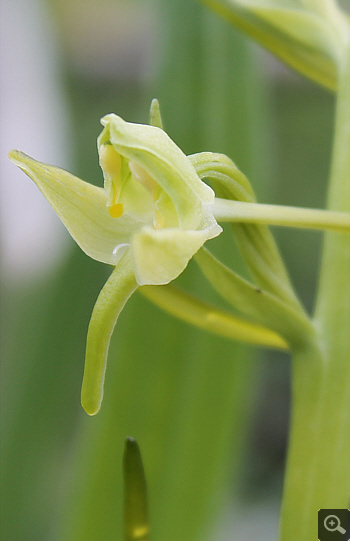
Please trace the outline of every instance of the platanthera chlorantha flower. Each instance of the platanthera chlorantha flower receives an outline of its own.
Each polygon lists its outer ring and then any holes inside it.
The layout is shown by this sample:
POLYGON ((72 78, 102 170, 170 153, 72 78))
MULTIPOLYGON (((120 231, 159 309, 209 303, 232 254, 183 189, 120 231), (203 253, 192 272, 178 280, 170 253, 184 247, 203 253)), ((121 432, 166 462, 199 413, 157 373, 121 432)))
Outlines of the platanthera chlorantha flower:
POLYGON ((104 189, 93 186, 58 168, 38 162, 18 151, 10 151, 10 159, 32 178, 56 212, 74 239, 86 254, 99 261, 116 266, 99 296, 92 315, 88 332, 84 376, 82 390, 82 405, 89 415, 97 414, 102 400, 104 379, 110 337, 120 312, 128 299, 139 285, 160 285, 169 283, 183 271, 192 257, 207 240, 217 236, 222 230, 211 213, 210 207, 214 200, 214 191, 199 179, 190 161, 161 128, 151 126, 128 123, 112 113, 101 119, 104 128, 98 139, 98 151, 104 178, 104 189))

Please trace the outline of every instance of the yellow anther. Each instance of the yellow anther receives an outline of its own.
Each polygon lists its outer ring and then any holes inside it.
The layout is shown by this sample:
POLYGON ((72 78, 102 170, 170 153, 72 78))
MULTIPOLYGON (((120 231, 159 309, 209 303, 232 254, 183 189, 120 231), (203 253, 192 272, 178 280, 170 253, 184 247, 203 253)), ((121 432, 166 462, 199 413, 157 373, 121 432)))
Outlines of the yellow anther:
POLYGON ((101 167, 107 176, 108 175, 114 182, 120 181, 121 167, 122 160, 120 154, 116 151, 112 145, 108 144, 100 145, 99 153, 100 157, 100 163, 101 167))
POLYGON ((122 160, 121 156, 114 148, 111 144, 104 144, 99 147, 100 163, 104 173, 105 179, 105 188, 107 196, 107 205, 109 208, 109 214, 114 218, 119 218, 123 213, 123 204, 118 202, 120 197, 121 187, 121 172, 122 160))
POLYGON ((121 203, 115 203, 109 207, 109 213, 112 218, 118 218, 122 216, 123 214, 123 204, 121 203))

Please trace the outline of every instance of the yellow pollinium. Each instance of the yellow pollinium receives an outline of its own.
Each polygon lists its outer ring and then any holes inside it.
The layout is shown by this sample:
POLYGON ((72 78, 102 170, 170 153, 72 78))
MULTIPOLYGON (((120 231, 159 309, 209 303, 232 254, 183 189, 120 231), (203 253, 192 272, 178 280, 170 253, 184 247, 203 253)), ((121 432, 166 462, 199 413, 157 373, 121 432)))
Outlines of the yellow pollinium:
POLYGON ((105 144, 100 146, 99 150, 100 158, 100 164, 104 172, 105 180, 108 184, 109 200, 109 206, 108 210, 111 217, 118 218, 123 215, 123 204, 118 202, 120 196, 121 186, 121 171, 122 159, 120 155, 111 144, 105 144))
POLYGON ((112 218, 118 218, 122 216, 123 212, 123 204, 121 203, 115 203, 109 207, 109 213, 112 218))
POLYGON ((100 163, 101 167, 105 173, 115 182, 120 180, 121 169, 121 165, 122 161, 120 154, 116 151, 112 145, 108 144, 100 145, 99 154, 100 152, 100 163))

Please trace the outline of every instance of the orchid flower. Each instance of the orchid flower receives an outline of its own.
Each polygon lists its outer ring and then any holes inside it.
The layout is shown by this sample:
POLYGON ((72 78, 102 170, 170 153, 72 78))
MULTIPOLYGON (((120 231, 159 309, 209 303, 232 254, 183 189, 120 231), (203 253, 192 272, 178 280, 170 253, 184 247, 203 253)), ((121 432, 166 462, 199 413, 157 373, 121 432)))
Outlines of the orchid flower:
POLYGON ((214 191, 199 179, 191 162, 160 127, 128 123, 114 114, 109 114, 101 119, 104 128, 98 139, 98 152, 104 179, 104 189, 89 184, 61 169, 41 163, 18 151, 11 151, 9 156, 36 184, 58 215, 73 238, 85 253, 94 259, 115 266, 114 270, 101 292, 94 307, 88 330, 84 376, 82 390, 82 405, 89 415, 97 414, 102 401, 104 380, 110 338, 119 315, 126 302, 139 285, 165 285, 181 274, 192 257, 206 241, 220 234, 222 230, 210 210, 214 200, 214 191))
MULTIPOLYGON (((88 330, 81 404, 89 415, 98 413, 101 404, 109 345, 112 333, 120 313, 129 298, 139 286, 157 286, 167 284, 178 277, 205 242, 221 233, 222 229, 215 220, 272 224, 350 231, 350 218, 348 214, 311 209, 297 209, 267 205, 263 206, 255 202, 247 180, 227 157, 210 153, 203 153, 187 158, 162 129, 159 110, 156 100, 151 105, 151 125, 131 124, 112 113, 102 118, 103 130, 98 139, 98 154, 104 178, 104 189, 94 186, 59 168, 41 163, 18 151, 10 151, 10 159, 32 178, 82 250, 92 258, 115 267, 98 298, 93 311, 88 330), (216 198, 213 190, 203 182, 204 178, 227 182, 234 190, 227 193, 228 200, 216 198)), ((278 329, 268 316, 275 313, 273 307, 264 305, 257 320, 260 326, 250 321, 230 317, 229 334, 231 338, 274 347, 287 347, 281 336, 280 322, 284 321, 290 327, 289 315, 278 318, 278 329)), ((185 304, 192 307, 191 314, 182 306, 183 294, 177 292, 175 304, 173 290, 142 288, 143 292, 158 303, 172 313, 181 311, 182 319, 193 322, 200 327, 211 325, 214 310, 216 321, 227 322, 227 317, 212 307, 205 307, 202 303, 198 317, 198 301, 188 297, 185 304)), ((245 242, 250 255, 248 264, 255 276, 267 272, 268 284, 275 290, 281 280, 289 282, 277 264, 280 279, 271 281, 271 261, 279 260, 264 228, 264 242, 256 234, 248 236, 245 242), (255 256, 262 248, 272 251, 268 266, 255 256), (251 253, 250 245, 260 239, 251 253)), ((235 308, 251 317, 249 306, 253 286, 246 286, 231 274, 230 280, 240 291, 239 298, 235 297, 235 308)), ((205 262, 219 276, 221 271, 214 259, 206 257, 202 253, 197 261, 205 262)), ((217 288, 216 278, 208 270, 207 275, 217 288)), ((270 303, 265 295, 264 302, 270 303)))

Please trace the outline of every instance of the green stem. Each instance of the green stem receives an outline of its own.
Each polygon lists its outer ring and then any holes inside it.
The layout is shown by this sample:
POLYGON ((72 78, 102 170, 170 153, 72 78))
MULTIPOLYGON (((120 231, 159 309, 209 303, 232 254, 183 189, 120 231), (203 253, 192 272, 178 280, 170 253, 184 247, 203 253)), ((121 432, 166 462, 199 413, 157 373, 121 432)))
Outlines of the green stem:
MULTIPOLYGON (((347 508, 350 495, 350 439, 349 434, 350 412, 350 343, 349 339, 350 317, 350 245, 348 235, 328 232, 326 236, 323 255, 320 284, 315 315, 315 326, 318 332, 317 345, 312 345, 296 353, 293 365, 293 391, 292 424, 282 514, 281 541, 306 541, 317 539, 317 511, 321 508, 347 508)), ((333 155, 330 184, 328 208, 335 211, 350 211, 350 201, 350 49, 346 61, 340 70, 333 155)))
POLYGON ((217 221, 222 222, 256 223, 274 225, 313 229, 328 230, 350 233, 350 213, 344 212, 334 212, 325 210, 293 207, 234 201, 217 198, 211 209, 217 221))
POLYGON ((292 422, 282 509, 281 541, 309 541, 317 539, 317 517, 318 509, 338 509, 347 507, 349 496, 349 481, 348 468, 350 452, 349 445, 349 430, 350 412, 349 408, 350 388, 349 368, 335 370, 330 359, 319 349, 318 345, 311 345, 303 350, 295 353, 293 361, 293 399, 292 422))
MULTIPOLYGON (((329 232, 325 238, 325 242, 321 273, 321 277, 316 312, 316 319, 326 337, 328 342, 339 342, 339 322, 346 322, 349 317, 349 304, 343 301, 350 298, 350 280, 349 276, 350 260, 350 247, 349 238, 345 235, 335 235, 329 232)), ((350 212, 350 50, 349 50, 347 63, 342 70, 340 81, 336 117, 336 126, 328 203, 328 208, 333 211, 350 212)), ((349 348, 348 333, 342 339, 345 348, 349 348)))

